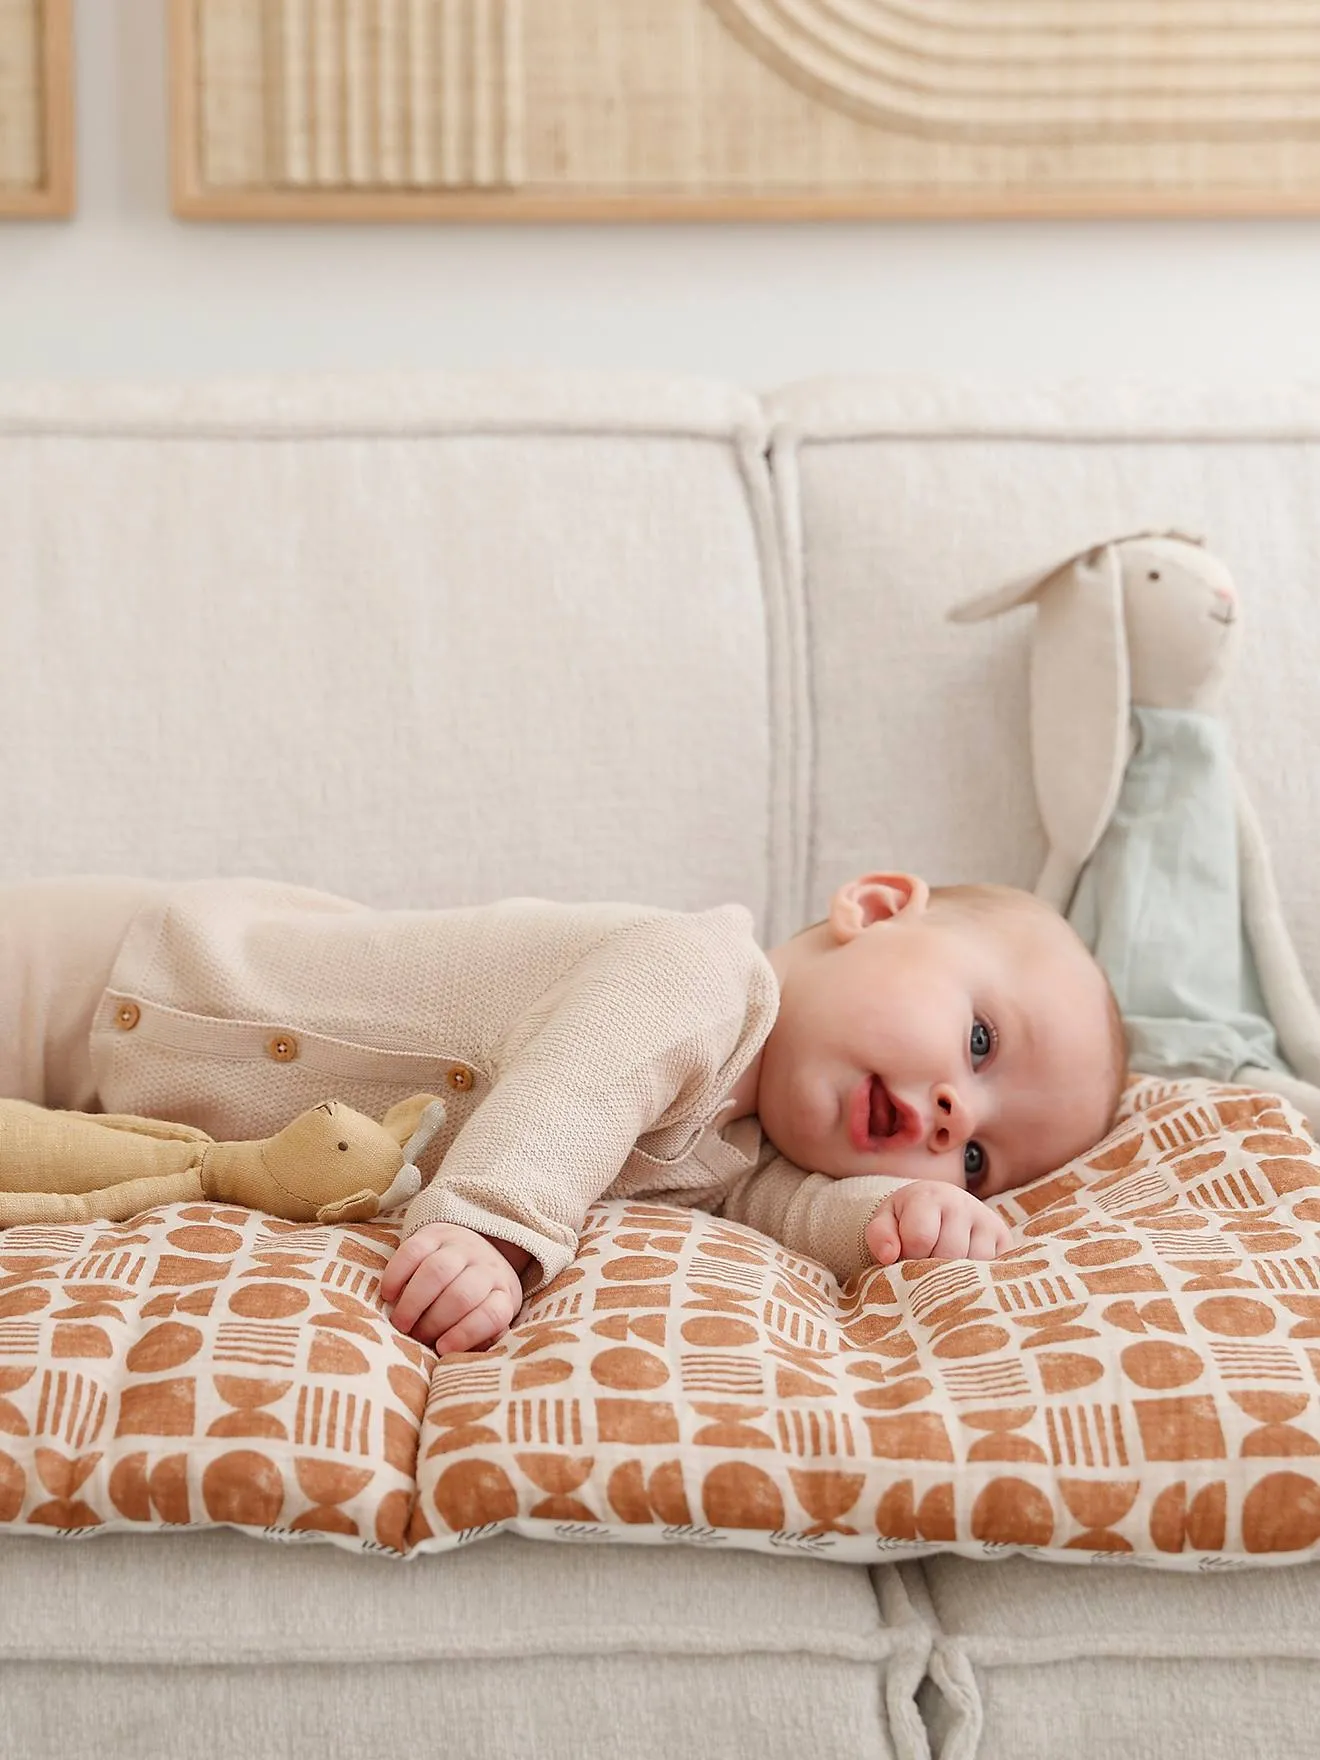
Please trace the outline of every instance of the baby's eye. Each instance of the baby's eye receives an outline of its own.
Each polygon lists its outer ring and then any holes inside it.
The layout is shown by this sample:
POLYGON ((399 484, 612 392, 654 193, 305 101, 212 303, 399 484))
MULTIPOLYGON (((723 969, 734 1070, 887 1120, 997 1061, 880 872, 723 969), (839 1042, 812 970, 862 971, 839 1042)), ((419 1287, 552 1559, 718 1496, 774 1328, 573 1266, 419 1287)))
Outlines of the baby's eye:
POLYGON ((970 1048, 974 1066, 985 1059, 994 1048, 995 1038, 993 1027, 978 1017, 973 1024, 970 1035, 970 1048))
POLYGON ((974 1140, 969 1140, 964 1147, 964 1173, 968 1189, 972 1189, 983 1180, 986 1170, 986 1157, 980 1144, 974 1140))

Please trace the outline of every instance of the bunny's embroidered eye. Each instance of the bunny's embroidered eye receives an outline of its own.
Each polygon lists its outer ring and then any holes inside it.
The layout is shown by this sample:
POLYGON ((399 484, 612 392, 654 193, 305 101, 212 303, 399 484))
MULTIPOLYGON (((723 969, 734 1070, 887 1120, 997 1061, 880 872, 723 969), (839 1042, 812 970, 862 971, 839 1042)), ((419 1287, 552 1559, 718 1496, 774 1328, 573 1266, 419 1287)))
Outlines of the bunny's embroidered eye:
POLYGON ((1160 580, 1160 572, 1157 570, 1151 569, 1148 574, 1148 579, 1153 582, 1160 580))
POLYGON ((341 1151, 347 1151, 349 1146, 345 1141, 338 1142, 338 1149, 341 1151))

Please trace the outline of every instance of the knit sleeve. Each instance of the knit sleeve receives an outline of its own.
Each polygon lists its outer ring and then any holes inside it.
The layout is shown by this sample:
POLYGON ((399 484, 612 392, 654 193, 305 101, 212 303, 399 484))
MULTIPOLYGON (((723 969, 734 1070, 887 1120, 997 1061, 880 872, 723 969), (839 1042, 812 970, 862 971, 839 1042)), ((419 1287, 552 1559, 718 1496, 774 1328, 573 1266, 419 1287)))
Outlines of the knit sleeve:
POLYGON ((433 1179, 411 1203, 405 1215, 405 1238, 430 1221, 455 1223, 518 1246, 533 1256, 522 1274, 524 1292, 531 1296, 572 1262, 588 1206, 612 1185, 641 1135, 682 1119, 705 1122, 745 1070, 770 1028, 778 998, 773 972, 751 936, 751 918, 740 906, 702 913, 665 913, 627 925, 599 944, 538 1001, 505 1048, 491 1090, 457 1135, 433 1179))
POLYGON ((840 1179, 804 1170, 781 1156, 738 1176, 731 1184, 721 1206, 722 1215, 748 1225, 829 1269, 842 1283, 877 1263, 866 1247, 865 1228, 879 1206, 907 1181, 893 1177, 874 1175, 840 1179))

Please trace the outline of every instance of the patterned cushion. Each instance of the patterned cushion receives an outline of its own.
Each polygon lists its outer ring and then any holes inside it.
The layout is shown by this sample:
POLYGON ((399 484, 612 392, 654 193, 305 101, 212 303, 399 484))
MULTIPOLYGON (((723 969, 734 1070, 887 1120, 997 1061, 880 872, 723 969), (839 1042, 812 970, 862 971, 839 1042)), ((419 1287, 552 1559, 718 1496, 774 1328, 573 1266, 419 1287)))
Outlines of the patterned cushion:
POLYGON ((165 1206, 120 1224, 13 1228, 0 1235, 0 1521, 34 1532, 69 1533, 142 1526, 233 1524, 275 1538, 321 1538, 401 1553, 414 1500, 418 1432, 435 1355, 394 1331, 377 1305, 378 1280, 400 1230, 378 1224, 333 1228, 288 1223, 245 1209, 198 1204, 165 1206))
POLYGON ((314 1538, 393 1555, 446 1549, 506 1528, 539 1538, 749 1547, 855 1561, 948 1549, 976 1556, 1014 1549, 1074 1560, 1132 1560, 1170 1567, 1297 1562, 1320 1549, 1320 1152, 1291 1108, 1275 1098, 1205 1081, 1132 1085, 1118 1126, 1092 1154, 999 1202, 1016 1239, 996 1263, 921 1261, 869 1272, 847 1285, 744 1226, 668 1205, 614 1201, 593 1207, 578 1257, 489 1352, 435 1356, 394 1332, 377 1309, 379 1277, 398 1227, 309 1228, 217 1206, 172 1206, 115 1226, 11 1230, 0 1238, 0 1520, 35 1533, 223 1522, 276 1539, 314 1538))

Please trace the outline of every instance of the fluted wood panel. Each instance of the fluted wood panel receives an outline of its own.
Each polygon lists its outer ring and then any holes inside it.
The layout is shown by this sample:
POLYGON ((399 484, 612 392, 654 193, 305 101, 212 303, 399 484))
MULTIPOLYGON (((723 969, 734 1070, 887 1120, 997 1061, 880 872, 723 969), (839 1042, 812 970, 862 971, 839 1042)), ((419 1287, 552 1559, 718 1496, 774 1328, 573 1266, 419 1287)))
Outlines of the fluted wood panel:
POLYGON ((290 183, 326 186, 480 186, 517 181, 521 175, 515 95, 518 91, 519 0, 271 0, 267 27, 269 64, 278 71, 270 83, 269 135, 277 166, 290 183))
POLYGON ((183 213, 546 215, 556 214, 1320 211, 1320 0, 175 0, 176 202, 183 213))
POLYGON ((35 216, 68 213, 72 204, 71 80, 69 0, 0 0, 0 215, 35 216))

